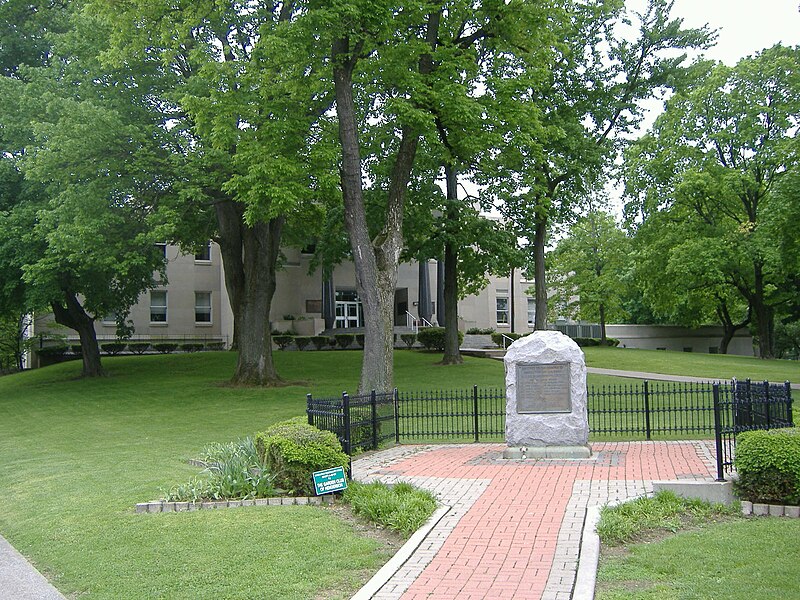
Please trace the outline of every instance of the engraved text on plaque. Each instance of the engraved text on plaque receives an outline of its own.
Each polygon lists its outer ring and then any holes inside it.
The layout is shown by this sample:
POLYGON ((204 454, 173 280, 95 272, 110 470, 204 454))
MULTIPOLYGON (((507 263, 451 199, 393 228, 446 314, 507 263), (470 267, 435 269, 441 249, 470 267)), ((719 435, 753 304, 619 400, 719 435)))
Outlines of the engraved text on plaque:
POLYGON ((517 413, 570 413, 572 409, 570 390, 570 363, 539 364, 531 363, 518 363, 516 369, 516 385, 517 413))

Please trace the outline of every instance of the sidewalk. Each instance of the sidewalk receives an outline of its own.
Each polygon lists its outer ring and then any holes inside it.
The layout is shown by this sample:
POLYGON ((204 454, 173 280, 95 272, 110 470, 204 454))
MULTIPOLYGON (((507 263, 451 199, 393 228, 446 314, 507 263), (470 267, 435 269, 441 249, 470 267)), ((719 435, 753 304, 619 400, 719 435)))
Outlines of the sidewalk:
POLYGON ((457 599, 461 600, 492 599, 568 600, 574 596, 580 551, 588 508, 631 499, 652 491, 652 481, 677 479, 702 480, 713 479, 714 463, 709 442, 697 441, 679 442, 592 443, 593 457, 585 460, 511 461, 500 458, 505 445, 487 444, 432 446, 400 446, 353 461, 353 476, 360 481, 408 482, 433 492, 442 504, 452 507, 399 568, 372 597, 385 600, 457 599))
POLYGON ((48 582, 44 576, 0 535, 0 598, 7 600, 65 600, 63 596, 48 582))

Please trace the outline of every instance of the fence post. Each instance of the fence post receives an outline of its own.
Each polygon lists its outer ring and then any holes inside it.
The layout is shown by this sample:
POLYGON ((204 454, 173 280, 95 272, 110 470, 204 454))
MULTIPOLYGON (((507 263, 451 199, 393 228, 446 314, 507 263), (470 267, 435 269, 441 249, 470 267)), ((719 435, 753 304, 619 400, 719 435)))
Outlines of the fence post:
POLYGON ((646 440, 651 441, 651 427, 650 416, 649 393, 649 384, 648 380, 644 380, 643 384, 644 388, 644 397, 645 419, 646 436, 646 440))
POLYGON ((343 449, 346 454, 351 455, 351 438, 350 407, 350 400, 347 392, 343 392, 342 396, 344 439, 344 445, 343 449))
POLYGON ((307 414, 308 424, 314 426, 314 421, 312 411, 312 394, 308 393, 306 396, 307 400, 307 414))
POLYGON ((372 449, 377 451, 378 445, 378 429, 377 414, 376 395, 376 391, 373 389, 370 396, 371 406, 372 435, 372 449))
POLYGON ((788 421, 790 427, 794 427, 792 408, 791 383, 787 380, 785 383, 786 406, 788 421))
POLYGON ((716 481, 725 481, 724 476, 723 458, 722 429, 720 403, 720 384, 718 382, 713 384, 714 427, 715 435, 716 458, 717 474, 716 481))
POLYGON ((394 413, 395 435, 395 440, 398 445, 400 442, 399 417, 400 419, 399 410, 399 396, 398 389, 394 387, 393 393, 394 413))
POLYGON ((478 412, 479 408, 478 393, 478 386, 474 384, 473 389, 473 398, 474 420, 474 434, 476 444, 479 440, 479 417, 478 412))
POLYGON ((766 414, 766 428, 767 430, 771 429, 771 418, 770 414, 771 410, 770 395, 770 386, 769 382, 765 380, 763 383, 764 389, 764 398, 766 414))

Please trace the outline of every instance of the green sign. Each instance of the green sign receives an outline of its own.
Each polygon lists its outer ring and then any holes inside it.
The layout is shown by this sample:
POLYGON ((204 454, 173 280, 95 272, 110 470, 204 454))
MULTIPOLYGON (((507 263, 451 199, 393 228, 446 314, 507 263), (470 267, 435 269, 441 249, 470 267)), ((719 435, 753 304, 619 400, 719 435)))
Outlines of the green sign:
POLYGON ((336 467, 316 472, 313 473, 314 483, 316 494, 319 495, 340 491, 347 488, 345 472, 343 467, 336 467))

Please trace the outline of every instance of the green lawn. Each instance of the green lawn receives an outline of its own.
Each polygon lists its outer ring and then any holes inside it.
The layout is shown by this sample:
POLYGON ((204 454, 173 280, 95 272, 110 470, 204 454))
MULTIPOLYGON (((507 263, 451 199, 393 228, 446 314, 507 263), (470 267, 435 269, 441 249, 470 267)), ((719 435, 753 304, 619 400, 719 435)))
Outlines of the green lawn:
POLYGON ((780 360, 761 360, 748 357, 634 349, 589 347, 583 349, 589 367, 702 377, 725 380, 730 378, 761 380, 766 379, 773 382, 780 382, 788 380, 794 383, 800 383, 800 361, 780 360))
POLYGON ((782 600, 799 597, 800 519, 770 518, 753 518, 705 526, 702 530, 681 532, 655 543, 642 543, 629 546, 630 554, 602 558, 598 574, 597 600, 710 600, 722 598, 729 600, 782 600))
MULTIPOLYGON (((3 491, 0 532, 54 581, 63 592, 93 598, 247 598, 265 595, 280 598, 347 597, 386 560, 374 541, 361 537, 328 510, 311 507, 264 507, 203 512, 136 515, 133 505, 158 497, 161 489, 185 481, 198 471, 184 462, 209 443, 229 441, 250 434, 284 418, 304 414, 306 392, 327 397, 356 389, 361 360, 360 351, 275 353, 278 370, 292 385, 271 389, 233 388, 223 384, 234 370, 235 356, 228 352, 103 358, 110 377, 97 380, 79 379, 80 365, 74 362, 0 378, 0 487, 3 491)), ((501 361, 467 358, 464 365, 443 367, 435 364, 441 355, 398 350, 395 360, 396 385, 406 390, 466 389, 474 385, 502 388, 504 376, 501 361)), ((590 376, 589 385, 615 382, 613 378, 590 376)))

